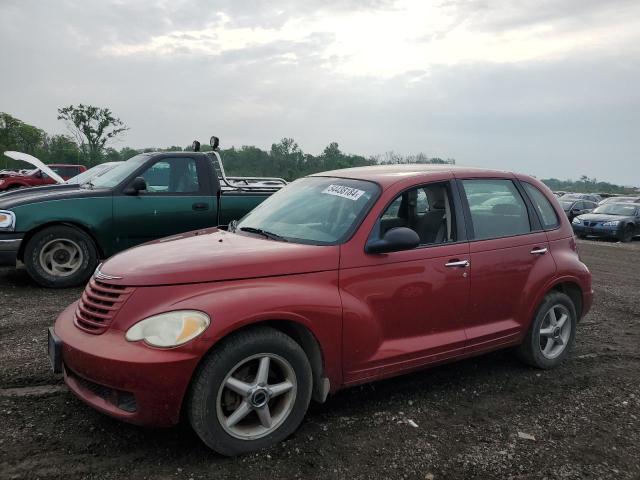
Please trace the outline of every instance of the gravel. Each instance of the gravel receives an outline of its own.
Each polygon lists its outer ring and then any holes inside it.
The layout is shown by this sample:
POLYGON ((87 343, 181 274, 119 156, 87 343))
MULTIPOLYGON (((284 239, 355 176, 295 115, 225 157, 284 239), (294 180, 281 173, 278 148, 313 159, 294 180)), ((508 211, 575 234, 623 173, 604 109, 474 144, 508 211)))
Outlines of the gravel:
POLYGON ((573 357, 555 371, 540 371, 522 365, 508 352, 498 352, 425 371, 342 391, 322 405, 313 404, 300 429, 289 440, 266 451, 233 459, 223 458, 208 450, 186 425, 161 430, 140 428, 115 421, 90 409, 62 388, 60 377, 50 374, 46 353, 46 327, 52 324, 57 313, 79 296, 81 289, 47 290, 35 287, 23 270, 0 269, 0 419, 0 478, 185 479, 223 478, 432 479, 525 479, 640 478, 640 241, 627 244, 599 241, 579 241, 580 253, 594 275, 595 303, 591 313, 580 323, 573 357))

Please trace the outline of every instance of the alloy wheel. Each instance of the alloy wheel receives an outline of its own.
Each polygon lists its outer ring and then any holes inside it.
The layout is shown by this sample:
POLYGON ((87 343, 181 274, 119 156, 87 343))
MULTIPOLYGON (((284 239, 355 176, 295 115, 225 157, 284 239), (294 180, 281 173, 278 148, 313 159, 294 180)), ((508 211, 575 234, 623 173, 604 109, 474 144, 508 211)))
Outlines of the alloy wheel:
POLYGON ((297 390, 296 375, 290 363, 280 356, 268 352, 249 357, 235 365, 227 375, 221 385, 216 400, 216 413, 221 426, 230 435, 241 440, 254 440, 269 435, 282 425, 294 408, 297 390))
POLYGON ((571 334, 571 329, 570 312, 564 305, 556 304, 549 309, 545 315, 541 324, 539 334, 539 338, 540 349, 543 356, 549 359, 556 358, 564 351, 568 344, 571 334))
POLYGON ((72 275, 80 268, 84 260, 84 255, 82 250, 78 244, 72 240, 63 238, 59 238, 47 242, 40 251, 39 260, 40 265, 46 273, 55 277, 64 277, 72 275))

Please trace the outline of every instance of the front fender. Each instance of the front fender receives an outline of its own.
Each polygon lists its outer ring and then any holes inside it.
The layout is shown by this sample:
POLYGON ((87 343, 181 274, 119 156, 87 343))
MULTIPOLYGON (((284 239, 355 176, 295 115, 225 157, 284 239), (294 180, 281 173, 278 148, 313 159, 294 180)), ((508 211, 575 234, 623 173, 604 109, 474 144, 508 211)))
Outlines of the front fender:
POLYGON ((285 321, 301 325, 309 330, 319 343, 324 361, 324 375, 328 377, 332 385, 340 385, 342 381, 342 308, 337 285, 338 276, 337 271, 327 271, 307 274, 184 285, 137 288, 133 294, 114 319, 113 328, 124 332, 135 323, 147 317, 168 311, 184 309, 195 309, 207 313, 211 319, 211 325, 198 339, 176 349, 195 349, 203 354, 235 331, 268 321, 285 321))

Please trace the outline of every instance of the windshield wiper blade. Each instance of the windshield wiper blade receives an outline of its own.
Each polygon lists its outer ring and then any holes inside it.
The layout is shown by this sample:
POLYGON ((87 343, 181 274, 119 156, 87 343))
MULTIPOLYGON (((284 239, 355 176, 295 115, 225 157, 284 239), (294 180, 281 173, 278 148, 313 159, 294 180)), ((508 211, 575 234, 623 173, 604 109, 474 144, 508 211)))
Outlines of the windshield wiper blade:
POLYGON ((262 229, 251 227, 240 227, 239 230, 262 235, 266 238, 277 241, 288 242, 288 240, 283 237, 279 235, 262 229))

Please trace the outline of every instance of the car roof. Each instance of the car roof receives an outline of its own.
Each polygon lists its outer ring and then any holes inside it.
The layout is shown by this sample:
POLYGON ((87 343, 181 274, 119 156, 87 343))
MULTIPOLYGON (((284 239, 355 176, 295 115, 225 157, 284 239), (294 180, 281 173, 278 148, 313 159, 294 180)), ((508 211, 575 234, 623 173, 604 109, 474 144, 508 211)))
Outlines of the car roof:
POLYGON ((513 177, 513 173, 506 171, 495 170, 479 168, 458 166, 447 164, 400 164, 396 165, 381 165, 340 169, 317 173, 309 176, 335 177, 373 181, 385 187, 409 177, 414 177, 419 178, 429 174, 433 174, 445 172, 451 172, 458 176, 462 176, 467 175, 471 176, 479 174, 486 175, 494 175, 497 177, 513 177))

